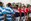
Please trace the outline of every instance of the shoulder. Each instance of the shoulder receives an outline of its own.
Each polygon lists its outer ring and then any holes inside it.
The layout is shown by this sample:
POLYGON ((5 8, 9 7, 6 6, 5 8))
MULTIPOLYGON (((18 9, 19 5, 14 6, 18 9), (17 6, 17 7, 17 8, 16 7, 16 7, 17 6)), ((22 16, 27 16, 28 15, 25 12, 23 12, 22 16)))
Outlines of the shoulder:
POLYGON ((6 7, 5 9, 12 10, 10 7, 6 7))
POLYGON ((9 7, 4 7, 7 9, 12 9, 9 7))

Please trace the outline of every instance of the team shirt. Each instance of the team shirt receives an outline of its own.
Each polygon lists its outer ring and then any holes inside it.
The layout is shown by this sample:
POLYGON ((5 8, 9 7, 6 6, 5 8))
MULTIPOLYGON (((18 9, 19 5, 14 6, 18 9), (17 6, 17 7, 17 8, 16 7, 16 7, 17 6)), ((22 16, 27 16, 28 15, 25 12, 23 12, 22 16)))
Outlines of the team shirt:
POLYGON ((3 21, 4 19, 3 20, 4 16, 3 17, 4 14, 3 13, 4 9, 5 8, 0 6, 0 21, 3 21))
POLYGON ((19 11, 17 9, 13 9, 15 13, 15 16, 18 17, 19 15, 19 11))
POLYGON ((21 9, 19 8, 18 9, 18 10, 21 14, 21 9))
POLYGON ((13 9, 15 13, 16 12, 20 12, 16 9, 13 9))
POLYGON ((3 14, 11 14, 9 13, 14 14, 13 8, 12 10, 10 7, 6 7, 5 10, 4 12, 3 10, 3 14))
POLYGON ((25 13, 28 13, 29 9, 27 8, 25 8, 25 13))
POLYGON ((31 6, 29 9, 29 12, 31 12, 31 6))
POLYGON ((28 8, 20 8, 18 9, 21 15, 21 13, 27 14, 29 11, 29 9, 28 8))
POLYGON ((20 13, 24 13, 24 12, 22 8, 19 8, 18 10, 20 14, 21 17, 22 14, 20 13))
POLYGON ((4 12, 2 13, 7 15, 7 20, 12 21, 13 21, 12 18, 13 20, 13 16, 11 16, 15 14, 14 10, 9 7, 6 7, 4 12))
POLYGON ((0 18, 1 20, 4 16, 2 15, 5 14, 7 15, 7 19, 9 19, 10 20, 11 18, 11 21, 12 21, 12 17, 13 13, 14 14, 16 13, 13 11, 14 10, 9 7, 4 8, 0 6, 0 18))
POLYGON ((22 7, 21 10, 22 14, 24 11, 24 9, 22 7))

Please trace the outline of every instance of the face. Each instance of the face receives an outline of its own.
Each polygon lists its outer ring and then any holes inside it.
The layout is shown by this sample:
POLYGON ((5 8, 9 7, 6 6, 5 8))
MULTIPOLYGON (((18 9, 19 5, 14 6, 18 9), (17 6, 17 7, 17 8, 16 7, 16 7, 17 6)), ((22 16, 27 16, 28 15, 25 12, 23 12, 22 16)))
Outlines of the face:
POLYGON ((3 6, 3 4, 0 4, 0 6, 3 6))
POLYGON ((22 7, 25 8, 27 7, 22 7))
POLYGON ((16 9, 18 9, 18 6, 16 6, 16 9))
POLYGON ((31 7, 31 6, 29 7, 30 9, 31 7))

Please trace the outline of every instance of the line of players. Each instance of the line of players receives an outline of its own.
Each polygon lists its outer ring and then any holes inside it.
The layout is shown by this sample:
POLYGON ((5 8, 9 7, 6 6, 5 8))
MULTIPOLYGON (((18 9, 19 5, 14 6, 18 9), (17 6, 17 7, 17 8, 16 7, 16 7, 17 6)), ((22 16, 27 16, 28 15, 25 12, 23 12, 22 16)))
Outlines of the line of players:
MULTIPOLYGON (((7 6, 4 10, 2 2, 0 2, 0 8, 1 8, 0 11, 1 12, 1 9, 2 9, 2 11, 4 11, 4 12, 2 12, 4 14, 4 17, 5 17, 5 13, 7 15, 8 14, 8 17, 10 15, 11 20, 10 19, 8 19, 9 21, 14 21, 12 20, 12 15, 14 17, 17 17, 13 19, 16 19, 15 21, 17 21, 18 18, 18 21, 19 21, 20 18, 22 17, 23 18, 24 16, 27 16, 29 12, 31 13, 31 5, 28 8, 25 6, 18 8, 18 5, 16 5, 16 7, 13 8, 12 6, 11 3, 8 3, 7 6), (6 9, 6 11, 5 10, 6 9), (7 12, 7 13, 6 13, 7 12), (10 13, 10 14, 9 14, 10 13), (19 17, 20 17, 20 18, 19 17)), ((20 20, 20 21, 22 21, 20 20)))
MULTIPOLYGON (((18 21, 19 21, 19 20, 21 18, 21 19, 24 18, 25 16, 27 16, 26 20, 28 19, 28 15, 29 15, 29 13, 31 13, 31 5, 28 8, 26 6, 20 7, 18 8, 18 5, 16 5, 16 7, 14 9, 19 10, 16 12, 16 19, 18 19, 18 21), (20 15, 20 18, 19 18, 20 15), (19 14, 19 15, 18 15, 19 14)), ((24 21, 26 21, 24 20, 24 21)), ((31 15, 31 14, 30 14, 31 15)), ((31 16, 30 16, 31 17, 31 16)))
POLYGON ((13 9, 16 10, 14 9, 18 10, 14 13, 16 13, 16 19, 18 19, 18 20, 19 21, 20 18, 22 18, 21 19, 25 17, 26 16, 27 16, 26 21, 30 12, 31 14, 31 5, 27 8, 26 6, 20 7, 18 9, 18 5, 15 5, 17 6, 13 9), (19 16, 21 17, 19 18, 19 16), (18 15, 18 14, 19 14, 19 15, 18 15))

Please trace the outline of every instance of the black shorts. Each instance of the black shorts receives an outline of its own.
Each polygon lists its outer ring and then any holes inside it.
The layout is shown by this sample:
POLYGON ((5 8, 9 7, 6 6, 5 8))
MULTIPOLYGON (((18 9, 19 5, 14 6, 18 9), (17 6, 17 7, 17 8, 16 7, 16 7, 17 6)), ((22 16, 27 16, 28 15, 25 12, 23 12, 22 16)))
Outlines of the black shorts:
POLYGON ((20 13, 23 15, 21 15, 23 18, 24 14, 25 13, 20 13))
POLYGON ((15 17, 18 17, 20 13, 16 12, 15 15, 15 17))

